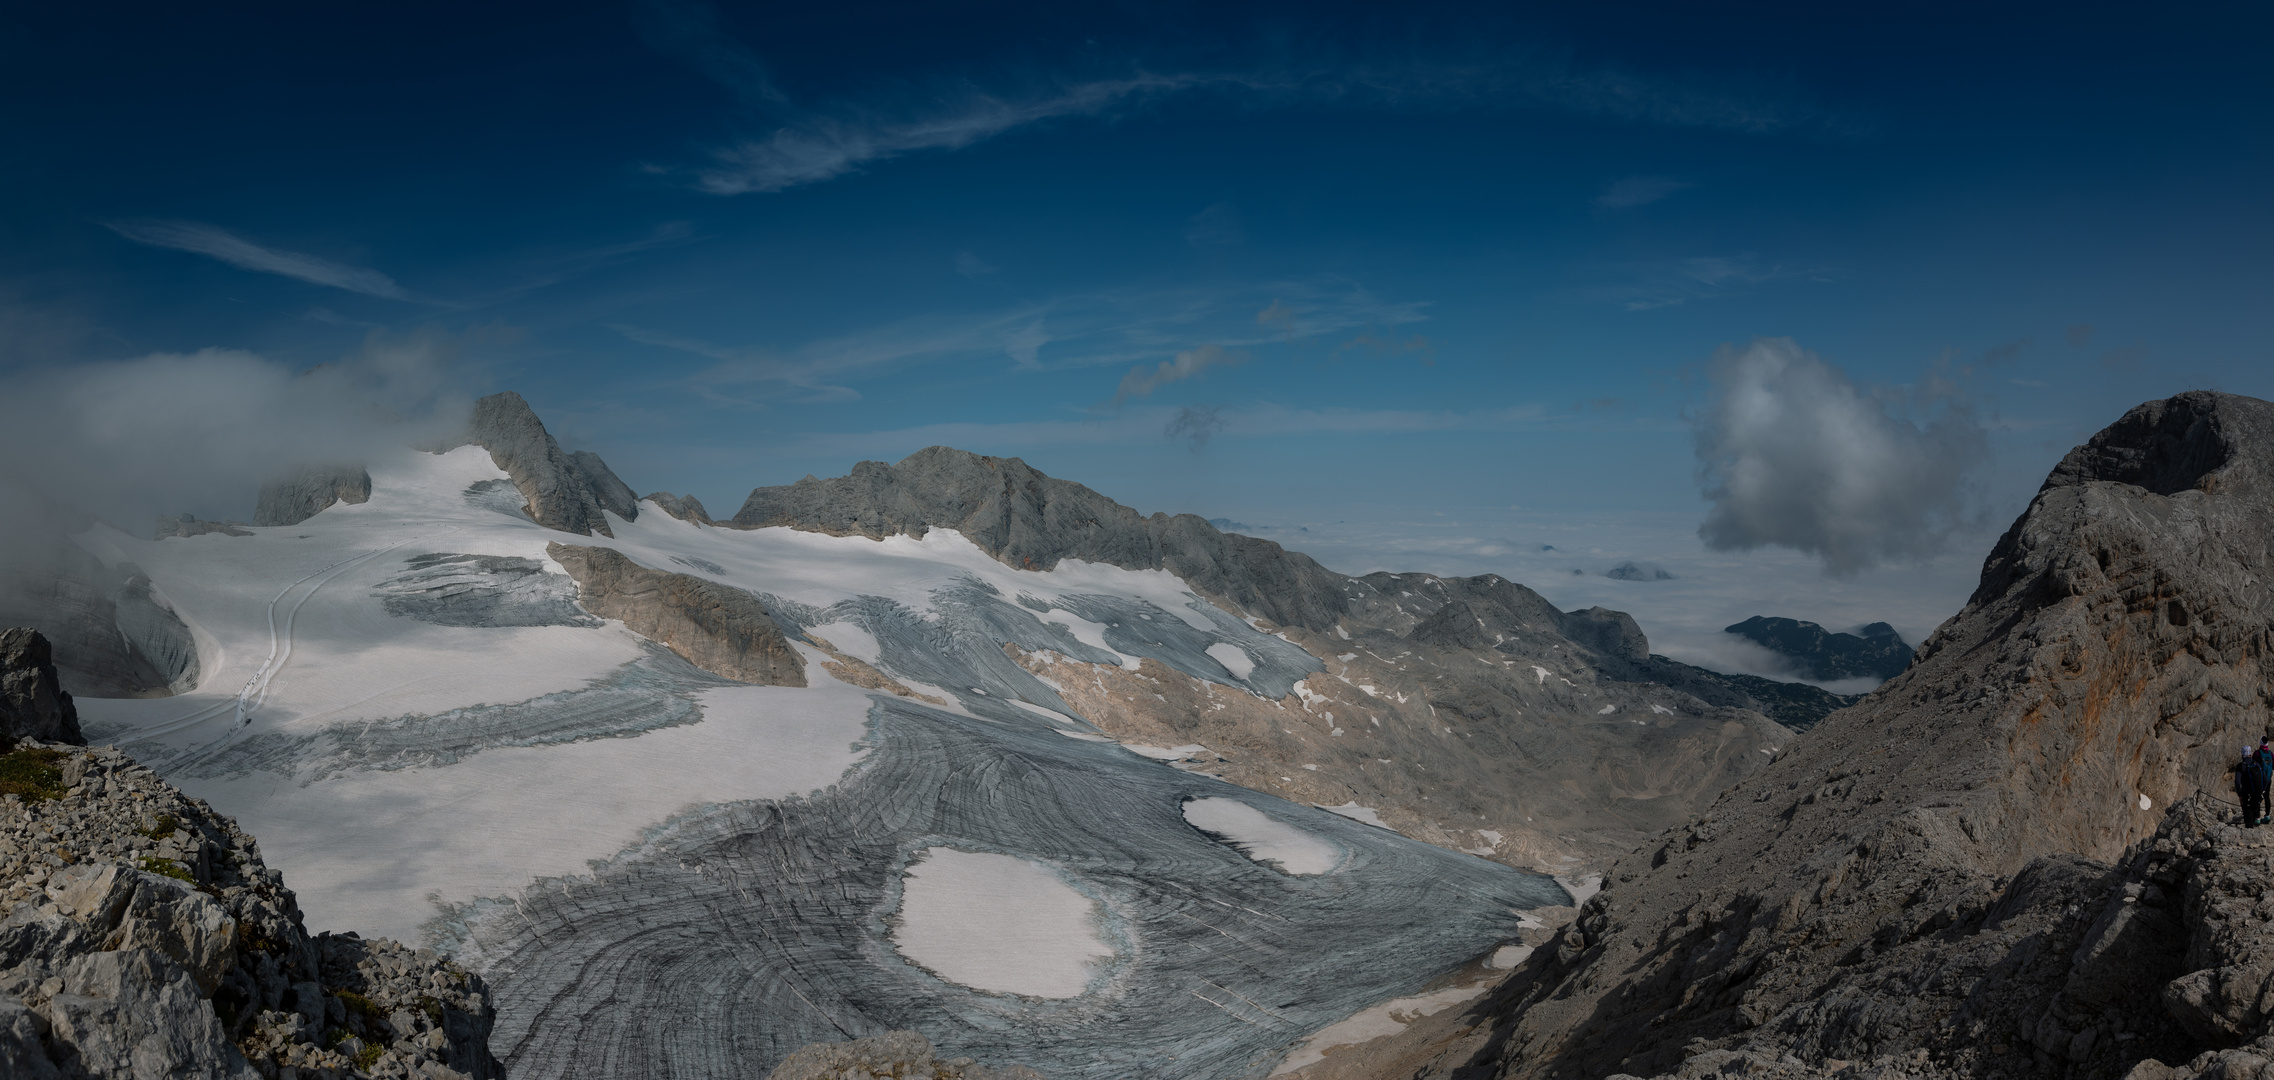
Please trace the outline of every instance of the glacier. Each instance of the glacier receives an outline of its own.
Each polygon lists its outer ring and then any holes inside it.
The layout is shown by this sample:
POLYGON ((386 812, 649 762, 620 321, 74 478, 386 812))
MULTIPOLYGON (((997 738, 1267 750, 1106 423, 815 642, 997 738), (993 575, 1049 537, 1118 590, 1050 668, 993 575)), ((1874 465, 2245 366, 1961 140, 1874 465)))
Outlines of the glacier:
POLYGON ((488 451, 469 445, 440 454, 411 450, 370 461, 371 497, 283 526, 151 541, 99 526, 79 540, 99 557, 144 572, 196 640, 197 686, 173 698, 80 700, 90 738, 117 743, 262 838, 266 860, 289 875, 313 929, 350 929, 438 946, 484 973, 499 998, 495 1050, 516 1077, 752 1075, 804 1044, 914 1027, 952 1053, 1028 1064, 1055 1078, 1261 1076, 1309 1033, 1513 941, 1525 910, 1572 902, 1554 881, 1173 767, 1104 738, 1050 682, 1016 663, 1010 646, 1135 670, 1144 658, 1218 685, 1277 701, 1322 669, 1315 657, 1198 596, 1171 573, 1065 560, 1047 572, 1010 568, 950 529, 876 540, 773 528, 718 528, 647 512, 587 539, 647 567, 693 574, 757 595, 806 661, 808 687, 746 685, 717 677, 574 603, 575 585, 545 551, 561 534, 527 519, 488 451), (843 680, 846 656, 874 668, 904 693, 843 680))

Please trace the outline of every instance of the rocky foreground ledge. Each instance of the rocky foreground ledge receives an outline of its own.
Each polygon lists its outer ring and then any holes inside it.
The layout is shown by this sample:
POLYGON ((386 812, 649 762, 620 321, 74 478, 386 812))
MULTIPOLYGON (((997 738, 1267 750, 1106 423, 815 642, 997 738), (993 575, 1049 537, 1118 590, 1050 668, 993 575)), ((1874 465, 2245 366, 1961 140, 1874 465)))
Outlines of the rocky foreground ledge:
POLYGON ((503 1076, 487 1045, 494 1012, 482 980, 428 950, 348 935, 310 935, 280 873, 263 865, 254 839, 202 801, 188 798, 118 750, 0 738, 0 823, 0 1040, 0 1075, 13 1080, 96 1077, 305 1080, 359 1077, 454 1080, 503 1076))

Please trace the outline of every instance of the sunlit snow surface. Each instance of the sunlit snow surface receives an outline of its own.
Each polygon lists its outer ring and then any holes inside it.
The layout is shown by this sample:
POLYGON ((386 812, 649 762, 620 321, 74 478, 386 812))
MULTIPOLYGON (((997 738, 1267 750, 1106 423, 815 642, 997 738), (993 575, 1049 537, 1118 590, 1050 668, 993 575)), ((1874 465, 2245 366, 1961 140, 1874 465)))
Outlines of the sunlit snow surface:
POLYGON ((1011 570, 950 530, 884 540, 698 527, 652 511, 592 539, 545 530, 517 514, 486 451, 471 447, 371 463, 374 496, 293 526, 150 542, 103 530, 87 539, 105 558, 137 562, 167 594, 198 637, 204 682, 174 699, 79 701, 91 737, 118 743, 249 828, 298 894, 312 929, 355 929, 449 948, 492 980, 500 1013, 494 1046, 518 1078, 590 1075, 693 1077, 759 1074, 802 1043, 916 1026, 953 1053, 1032 1065, 1051 1077, 1259 1075, 1306 1033, 1494 948, 1514 934, 1517 909, 1567 902, 1551 882, 1248 791, 1233 803, 1286 835, 1232 838, 1275 869, 1194 828, 1183 807, 1232 790, 1100 741, 1069 705, 1007 656, 1005 643, 1133 668, 1142 659, 1277 700, 1320 664, 1195 596, 1171 575, 1067 561, 1049 573, 1011 570), (547 542, 613 546, 645 566, 705 576, 758 594, 785 624, 949 704, 936 707, 835 681, 806 643, 808 688, 753 687, 710 676, 621 627, 581 616, 547 542), (1044 876, 975 873, 995 858, 1044 876))

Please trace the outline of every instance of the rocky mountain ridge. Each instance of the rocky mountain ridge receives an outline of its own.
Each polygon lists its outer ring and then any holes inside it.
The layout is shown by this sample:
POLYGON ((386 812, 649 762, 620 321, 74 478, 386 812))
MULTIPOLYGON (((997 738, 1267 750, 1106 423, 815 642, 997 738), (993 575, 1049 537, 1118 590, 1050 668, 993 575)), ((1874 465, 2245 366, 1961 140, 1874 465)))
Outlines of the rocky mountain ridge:
POLYGON ((1417 1076, 1553 1077, 1835 1071, 1830 1063, 1880 1062, 1885 1075, 2162 1076, 2183 1055, 2184 1075, 2257 1075, 2265 1050, 2223 1051, 2267 1036, 2261 944, 2235 931, 2260 916, 2266 861, 2259 837, 2223 827, 2217 806, 2235 750, 2269 731, 2269 631, 2274 615, 2274 403, 2198 391, 2138 407, 2068 455, 1989 556, 1974 597, 1923 644, 1910 668, 1859 704, 1829 717, 1776 762, 1733 786, 1701 814, 1619 861, 1555 950, 1543 949, 1491 999, 1463 1015, 1466 1031, 1425 1051, 1417 1076))
MULTIPOLYGON (((255 841, 200 800, 191 799, 116 749, 83 747, 70 727, 60 742, 0 737, 0 946, 0 1071, 12 1078, 205 1077, 235 1080, 363 1076, 448 1080, 502 1076, 486 1045, 493 1013, 481 981, 430 952, 348 935, 309 936, 281 875, 262 864, 255 841)), ((55 672, 41 661, 46 643, 35 632, 18 628, 0 634, 12 648, 0 652, 0 687, 55 686, 55 672)), ((69 698, 37 697, 34 704, 52 714, 69 708, 69 698)))
POLYGON ((1654 655, 1631 616, 1601 608, 1563 612, 1531 589, 1490 574, 1472 578, 1383 573, 1348 578, 1272 541, 1226 532, 1194 515, 1141 514, 1082 485, 1044 475, 1022 461, 932 446, 894 464, 862 461, 845 477, 755 489, 726 527, 780 527, 873 539, 953 528, 1007 566, 1046 570, 1068 559, 1171 572, 1218 605, 1300 645, 1329 669, 1284 703, 1219 696, 1204 682, 1155 665, 1129 671, 1021 651, 1019 661, 1077 702, 1085 718, 1122 740, 1192 748, 1179 765, 1318 806, 1365 808, 1406 834, 1518 865, 1577 871, 1592 869, 1766 762, 1796 732, 1851 700, 1810 687, 1710 672, 1654 655))
POLYGON ((1854 634, 1830 632, 1816 623, 1778 617, 1756 616, 1724 628, 1724 632, 1737 635, 1767 648, 1794 663, 1801 677, 1824 681, 1858 678, 1888 679, 1900 674, 1915 652, 1887 622, 1869 623, 1854 634))

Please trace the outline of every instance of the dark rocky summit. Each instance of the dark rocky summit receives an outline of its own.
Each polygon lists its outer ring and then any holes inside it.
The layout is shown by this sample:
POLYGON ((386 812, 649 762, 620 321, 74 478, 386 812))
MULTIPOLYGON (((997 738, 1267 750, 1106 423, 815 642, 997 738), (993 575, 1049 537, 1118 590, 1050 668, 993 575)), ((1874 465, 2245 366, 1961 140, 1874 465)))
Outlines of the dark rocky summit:
POLYGON ((1744 637, 1793 661, 1800 677, 1824 681, 1858 678, 1888 679, 1900 674, 1909 663, 1914 651, 1887 622, 1869 623, 1854 634, 1830 632, 1816 623, 1785 618, 1756 616, 1725 628, 1725 632, 1744 637))
POLYGON ((261 487, 256 507, 253 524, 261 526, 286 526, 298 524, 337 503, 360 504, 368 500, 372 491, 372 481, 366 469, 360 464, 334 464, 305 467, 272 479, 261 487))
POLYGON ((2224 767, 2269 729, 2269 627, 2274 625, 2274 404, 2199 391, 2139 407, 2068 455, 1992 552, 1968 605, 1927 639, 1909 668, 1858 705, 1830 716, 1772 764, 1737 783, 1704 811, 1619 861, 1555 949, 1542 948, 1411 1075, 1533 1077, 1776 1075, 2079 1077, 2256 1077, 2274 1051, 2267 993, 2274 955, 2261 926, 2274 863, 2263 835, 2223 824, 2224 767))
POLYGON ((190 799, 117 750, 24 742, 0 754, 0 970, 0 1073, 11 1080, 189 1078, 240 1080, 360 1076, 460 1080, 503 1075, 487 1047, 494 1012, 483 981, 428 951, 349 935, 309 936, 281 875, 263 866, 255 841, 202 801, 190 799))
POLYGON ((20 627, 0 631, 0 743, 20 739, 83 745, 86 741, 80 730, 77 711, 70 694, 62 689, 52 658, 51 643, 35 629, 20 627))
POLYGON ((595 454, 566 455, 520 394, 507 391, 477 400, 465 439, 489 450, 496 466, 506 472, 525 501, 525 511, 531 519, 550 528, 585 535, 612 535, 602 509, 612 510, 627 521, 636 518, 637 506, 628 489, 595 454))
POLYGON ((628 628, 668 648, 701 669, 747 683, 805 687, 804 663, 760 600, 745 591, 694 576, 644 568, 613 549, 552 543, 547 546, 548 555, 563 566, 576 582, 583 607, 595 615, 624 622, 628 628))
POLYGON ((1615 580, 1634 581, 1655 581, 1674 580, 1674 575, 1660 567, 1651 564, 1628 561, 1620 564, 1605 572, 1604 576, 1615 580))

